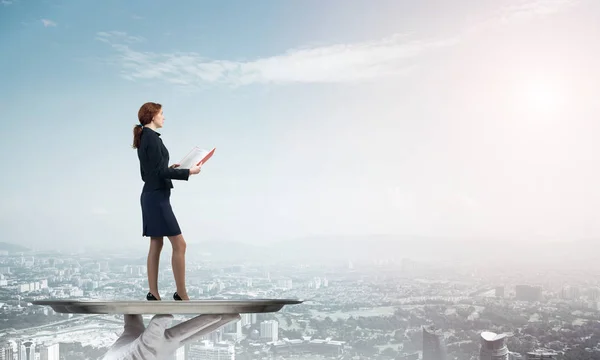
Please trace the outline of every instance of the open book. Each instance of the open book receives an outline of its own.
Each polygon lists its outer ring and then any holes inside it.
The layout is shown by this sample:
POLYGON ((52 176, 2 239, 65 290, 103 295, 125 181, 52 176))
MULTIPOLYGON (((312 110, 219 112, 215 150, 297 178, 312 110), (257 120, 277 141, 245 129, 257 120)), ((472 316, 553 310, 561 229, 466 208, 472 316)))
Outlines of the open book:
POLYGON ((200 166, 210 159, 214 153, 216 148, 209 151, 202 149, 198 147, 194 147, 179 163, 180 164, 179 168, 185 169, 189 169, 195 165, 200 165, 200 166))

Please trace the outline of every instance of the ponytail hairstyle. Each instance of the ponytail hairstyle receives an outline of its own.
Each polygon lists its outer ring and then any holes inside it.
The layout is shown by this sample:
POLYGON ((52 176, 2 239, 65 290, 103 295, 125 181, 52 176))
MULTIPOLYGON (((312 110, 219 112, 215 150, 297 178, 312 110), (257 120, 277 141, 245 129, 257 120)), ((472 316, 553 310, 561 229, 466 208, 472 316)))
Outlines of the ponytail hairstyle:
POLYGON ((133 148, 136 149, 139 147, 141 138, 142 131, 144 126, 152 122, 153 118, 161 111, 162 105, 157 103, 149 102, 143 104, 139 110, 138 113, 139 124, 135 125, 133 129, 133 148))

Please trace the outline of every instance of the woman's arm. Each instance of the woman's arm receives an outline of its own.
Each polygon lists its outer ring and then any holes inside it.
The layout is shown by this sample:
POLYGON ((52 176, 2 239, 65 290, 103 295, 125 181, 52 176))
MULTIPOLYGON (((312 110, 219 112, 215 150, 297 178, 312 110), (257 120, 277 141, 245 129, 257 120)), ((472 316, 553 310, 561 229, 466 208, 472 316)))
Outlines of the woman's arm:
POLYGON ((154 136, 148 136, 148 141, 145 148, 146 156, 144 168, 149 174, 162 178, 166 178, 180 180, 188 180, 190 175, 190 169, 179 169, 161 165, 163 161, 162 155, 160 151, 161 144, 159 138, 154 136))

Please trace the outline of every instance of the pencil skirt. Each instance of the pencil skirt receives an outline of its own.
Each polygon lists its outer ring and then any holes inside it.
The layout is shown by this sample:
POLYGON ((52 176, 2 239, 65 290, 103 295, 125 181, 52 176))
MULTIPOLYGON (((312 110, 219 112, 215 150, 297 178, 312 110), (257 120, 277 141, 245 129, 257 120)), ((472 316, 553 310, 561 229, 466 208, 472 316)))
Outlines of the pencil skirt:
POLYGON ((143 228, 142 236, 152 237, 175 236, 181 234, 180 228, 171 206, 170 201, 171 189, 158 189, 160 190, 143 191, 140 198, 142 212, 143 228))

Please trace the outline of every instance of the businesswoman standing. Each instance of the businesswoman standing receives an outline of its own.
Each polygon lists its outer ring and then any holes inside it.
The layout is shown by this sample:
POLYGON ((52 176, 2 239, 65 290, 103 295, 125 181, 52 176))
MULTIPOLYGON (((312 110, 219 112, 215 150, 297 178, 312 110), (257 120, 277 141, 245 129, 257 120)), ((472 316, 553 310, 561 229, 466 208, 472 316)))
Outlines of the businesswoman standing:
POLYGON ((176 291, 172 297, 176 300, 189 300, 185 284, 185 256, 186 244, 170 203, 171 188, 173 188, 172 179, 188 181, 190 175, 199 174, 200 166, 195 166, 190 169, 177 169, 178 163, 168 167, 169 153, 156 130, 163 127, 164 119, 162 105, 151 102, 142 105, 138 112, 139 124, 133 128, 133 148, 137 149, 140 166, 141 177, 144 183, 140 199, 142 212, 143 226, 142 236, 150 237, 150 246, 147 261, 147 269, 149 288, 146 298, 148 300, 161 300, 158 289, 158 272, 160 255, 163 245, 163 238, 167 235, 172 245, 172 265, 176 286, 176 291))

